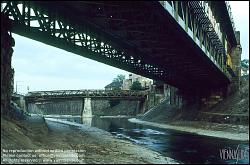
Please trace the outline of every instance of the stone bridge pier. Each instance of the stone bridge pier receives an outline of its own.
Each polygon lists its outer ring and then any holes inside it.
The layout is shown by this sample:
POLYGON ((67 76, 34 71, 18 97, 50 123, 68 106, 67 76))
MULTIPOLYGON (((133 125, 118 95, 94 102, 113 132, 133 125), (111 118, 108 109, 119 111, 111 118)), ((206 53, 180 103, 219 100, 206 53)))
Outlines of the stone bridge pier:
POLYGON ((8 115, 9 117, 12 113, 9 111, 11 110, 10 105, 11 95, 13 91, 14 68, 13 70, 11 67, 11 60, 13 52, 13 48, 12 48, 15 44, 11 34, 11 29, 9 21, 10 20, 1 13, 1 114, 8 115))
POLYGON ((166 84, 164 84, 164 92, 165 98, 169 98, 169 104, 174 105, 180 108, 182 107, 183 108, 187 107, 192 104, 195 109, 203 109, 210 108, 222 101, 222 100, 235 93, 239 91, 240 86, 241 68, 240 70, 241 62, 241 55, 242 51, 240 41, 240 32, 236 30, 236 35, 237 45, 231 49, 231 52, 230 52, 232 60, 232 69, 235 74, 235 75, 231 77, 230 82, 228 85, 206 89, 205 86, 203 89, 194 91, 180 91, 176 88, 173 87, 166 84))
POLYGON ((83 100, 82 107, 83 107, 82 111, 82 115, 80 116, 85 117, 92 117, 92 111, 91 102, 91 98, 84 98, 83 100))
POLYGON ((240 87, 240 83, 241 71, 240 67, 241 65, 241 55, 242 51, 240 41, 240 32, 238 31, 236 31, 236 38, 237 44, 236 46, 232 48, 231 53, 230 51, 232 62, 232 69, 235 75, 231 77, 230 82, 227 86, 219 87, 211 89, 205 97, 204 95, 201 99, 201 108, 209 108, 215 105, 224 99, 233 94, 239 91, 240 87))

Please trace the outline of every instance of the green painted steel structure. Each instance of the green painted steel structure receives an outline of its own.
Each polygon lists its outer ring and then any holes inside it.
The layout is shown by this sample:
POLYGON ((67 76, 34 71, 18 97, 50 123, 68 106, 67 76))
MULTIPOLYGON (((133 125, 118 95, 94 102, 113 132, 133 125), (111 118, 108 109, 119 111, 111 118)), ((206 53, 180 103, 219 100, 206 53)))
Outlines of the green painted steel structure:
POLYGON ((149 91, 141 91, 121 90, 56 90, 54 91, 37 91, 29 92, 25 97, 25 99, 27 103, 34 102, 48 101, 55 100, 60 100, 67 99, 65 100, 76 99, 88 98, 99 99, 113 99, 132 100, 136 100, 141 101, 139 100, 145 101, 147 98, 149 91))
POLYGON ((3 1, 1 4, 1 17, 9 17, 13 32, 80 55, 131 72, 156 80, 162 81, 183 90, 194 89, 198 90, 225 86, 229 84, 231 77, 226 68, 226 59, 224 38, 226 37, 230 43, 232 47, 237 45, 231 20, 225 2, 209 2, 212 9, 221 25, 223 40, 216 32, 211 21, 206 14, 205 7, 201 1, 190 1, 186 2, 182 1, 153 1, 149 2, 137 1, 118 2, 108 1, 79 1, 69 2, 65 1, 61 2, 23 1, 3 1))

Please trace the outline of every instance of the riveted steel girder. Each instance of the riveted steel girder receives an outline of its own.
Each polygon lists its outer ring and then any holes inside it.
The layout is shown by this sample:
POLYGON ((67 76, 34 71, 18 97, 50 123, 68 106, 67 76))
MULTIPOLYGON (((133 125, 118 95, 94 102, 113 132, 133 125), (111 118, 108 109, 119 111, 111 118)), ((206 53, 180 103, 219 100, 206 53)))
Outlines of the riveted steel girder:
POLYGON ((54 91, 37 91, 29 92, 25 97, 26 102, 37 102, 53 100, 70 99, 80 99, 84 98, 101 99, 105 98, 108 99, 116 99, 139 100, 143 100, 147 99, 148 91, 143 91, 123 90, 56 90, 54 91))
MULTIPOLYGON (((60 5, 53 2, 31 1, 5 1, 2 6, 1 14, 7 15, 10 18, 13 32, 45 43, 106 64, 138 74, 156 80, 162 81, 179 88, 191 88, 194 86, 202 86, 209 80, 208 85, 218 84, 215 80, 204 79, 204 77, 199 78, 199 74, 202 75, 209 71, 209 75, 213 74, 218 75, 219 73, 212 69, 208 69, 210 64, 205 66, 201 58, 194 59, 193 50, 188 54, 189 47, 185 45, 181 45, 182 49, 179 49, 177 45, 184 40, 182 36, 178 36, 177 32, 173 32, 173 28, 168 28, 169 24, 160 25, 155 27, 161 19, 157 15, 158 10, 152 7, 152 12, 147 12, 151 7, 148 2, 134 2, 124 3, 124 7, 117 3, 109 3, 76 2, 80 5, 72 5, 68 2, 62 2, 60 5), (144 8, 143 12, 137 12, 142 9, 132 8, 134 3, 144 8), (142 43, 137 40, 154 40, 158 42, 145 41, 148 43, 142 43), (169 57, 171 61, 177 60, 174 63, 166 62, 169 57), (152 56, 155 51, 157 56, 152 56), (151 50, 147 51, 149 45, 151 50), (172 52, 176 57, 170 55, 172 52), (119 14, 119 7, 122 12, 119 14), (119 32, 124 35, 118 35, 119 32), (146 28, 142 28, 144 24, 146 28), (71 6, 73 10, 70 11, 71 6)), ((220 75, 220 80, 221 78, 225 84, 226 80, 220 75)))

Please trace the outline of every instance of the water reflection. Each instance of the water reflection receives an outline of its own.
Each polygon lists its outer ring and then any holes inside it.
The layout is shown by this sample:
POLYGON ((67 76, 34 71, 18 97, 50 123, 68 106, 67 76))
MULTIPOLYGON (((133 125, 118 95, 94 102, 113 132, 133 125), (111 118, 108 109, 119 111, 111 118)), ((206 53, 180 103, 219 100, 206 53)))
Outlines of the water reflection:
MULTIPOLYGON (((125 139, 137 144, 142 145, 158 152, 162 153, 162 154, 180 161, 184 163, 236 163, 236 160, 224 160, 220 158, 220 149, 231 148, 236 149, 239 144, 239 149, 243 149, 249 150, 249 143, 216 138, 200 136, 186 133, 182 133, 177 131, 167 130, 162 129, 148 126, 144 126, 139 124, 134 123, 130 123, 126 118, 100 118, 96 117, 92 118, 83 118, 77 117, 75 118, 65 118, 64 120, 75 122, 100 128, 109 132, 115 136, 116 138, 125 139)), ((238 163, 242 163, 249 164, 249 157, 244 159, 238 160, 238 163)))

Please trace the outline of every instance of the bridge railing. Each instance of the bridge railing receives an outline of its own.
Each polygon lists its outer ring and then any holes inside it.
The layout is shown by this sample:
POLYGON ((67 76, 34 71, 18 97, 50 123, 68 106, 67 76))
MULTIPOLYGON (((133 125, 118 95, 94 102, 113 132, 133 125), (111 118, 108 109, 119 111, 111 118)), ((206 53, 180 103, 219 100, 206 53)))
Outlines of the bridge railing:
POLYGON ((230 19, 234 32, 234 34, 236 30, 234 21, 233 16, 231 11, 231 7, 229 3, 229 1, 225 1, 225 2, 227 9, 230 19))

